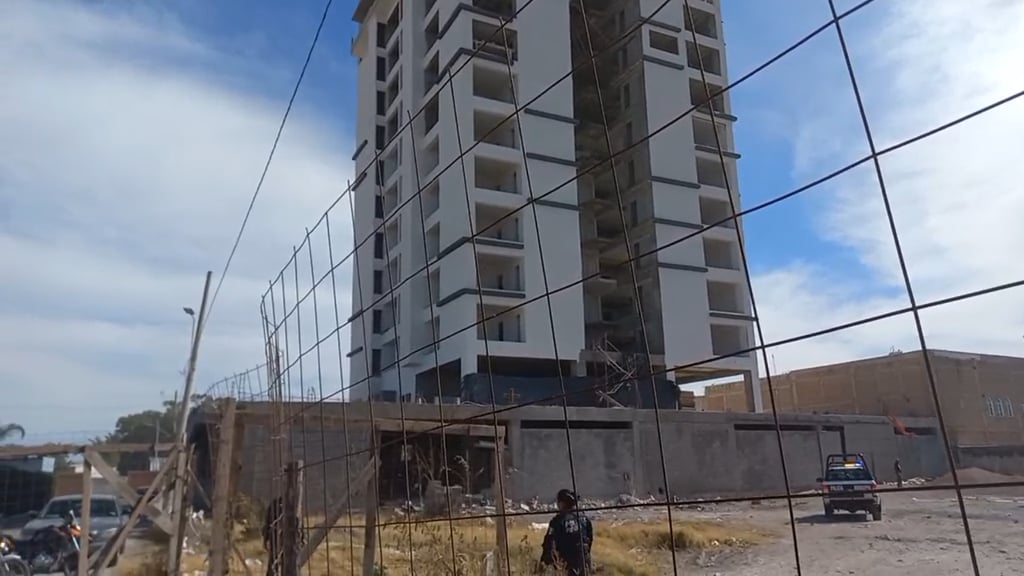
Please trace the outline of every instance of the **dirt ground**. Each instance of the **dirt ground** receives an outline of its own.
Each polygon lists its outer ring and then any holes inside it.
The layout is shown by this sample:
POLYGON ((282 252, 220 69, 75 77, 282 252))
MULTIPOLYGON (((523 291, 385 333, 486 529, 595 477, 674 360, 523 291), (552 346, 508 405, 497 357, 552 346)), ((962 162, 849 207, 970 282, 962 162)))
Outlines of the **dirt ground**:
MULTIPOLYGON (((808 576, 855 575, 880 576, 949 576, 973 574, 965 535, 954 491, 948 490, 882 494, 883 520, 870 522, 865 516, 839 513, 831 519, 824 516, 820 498, 796 499, 794 509, 802 575, 808 576)), ((713 522, 746 527, 768 535, 767 543, 749 546, 712 546, 698 552, 678 552, 678 574, 710 576, 791 576, 796 574, 792 535, 786 501, 733 504, 710 504, 674 509, 673 517, 678 520, 713 522)), ((982 576, 1024 575, 1024 488, 1007 488, 965 492, 966 510, 982 576)), ((665 514, 649 508, 592 515, 597 532, 619 520, 641 517, 647 519, 665 514)), ((964 471, 961 482, 993 482, 1017 479, 982 471, 964 471)), ((537 515, 535 522, 546 522, 549 515, 537 515)), ((663 574, 674 574, 666 561, 663 574)), ((948 484, 943 477, 932 484, 948 484)), ((667 552, 662 560, 670 560, 667 552)))
MULTIPOLYGON (((803 575, 852 575, 945 576, 973 574, 957 501, 952 491, 887 494, 883 498, 883 519, 879 522, 868 521, 863 516, 840 513, 829 520, 823 515, 820 499, 799 500, 794 507, 801 566, 803 575)), ((789 576, 796 573, 788 512, 785 502, 756 505, 721 505, 688 514, 731 521, 742 521, 774 531, 779 537, 773 543, 746 549, 713 550, 687 556, 685 574, 763 576, 789 576)), ((1009 576, 1024 573, 1024 493, 1006 495, 966 493, 966 507, 981 574, 988 576, 1009 576)))

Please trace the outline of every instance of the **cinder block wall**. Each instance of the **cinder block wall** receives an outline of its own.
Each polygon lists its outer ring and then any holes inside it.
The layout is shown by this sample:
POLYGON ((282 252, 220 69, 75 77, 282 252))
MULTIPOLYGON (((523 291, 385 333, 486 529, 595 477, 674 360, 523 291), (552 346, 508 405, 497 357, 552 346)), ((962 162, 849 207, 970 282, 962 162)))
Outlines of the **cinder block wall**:
MULTIPOLYGON (((771 415, 681 411, 661 411, 660 426, 653 410, 570 408, 572 453, 576 487, 583 497, 605 499, 632 492, 639 496, 658 495, 663 485, 662 453, 672 495, 681 498, 785 493, 777 438, 771 415)), ((885 417, 780 414, 789 480, 794 491, 814 488, 825 455, 845 451, 864 453, 881 481, 894 481, 893 461, 900 458, 905 477, 943 475, 948 468, 935 420, 911 418, 905 424, 921 431, 935 430, 936 435, 899 436, 885 417)), ((573 487, 561 407, 528 407, 502 413, 500 422, 506 429, 506 496, 516 500, 551 499, 559 487, 573 487)), ((367 422, 350 422, 347 440, 340 421, 334 418, 327 421, 322 433, 319 426, 294 427, 291 433, 292 457, 306 461, 305 488, 309 512, 316 513, 347 491, 346 477, 354 478, 367 463, 370 438, 367 422)), ((238 490, 264 503, 276 489, 272 476, 277 473, 268 428, 258 424, 246 424, 238 490)), ((489 411, 484 407, 455 406, 445 409, 446 420, 468 418, 489 411)), ((406 405, 406 418, 424 420, 437 419, 437 406, 406 405)), ((397 418, 397 406, 377 404, 376 418, 397 418)), ((350 419, 360 418, 361 403, 349 404, 350 419)), ((352 506, 362 507, 361 496, 352 506)))

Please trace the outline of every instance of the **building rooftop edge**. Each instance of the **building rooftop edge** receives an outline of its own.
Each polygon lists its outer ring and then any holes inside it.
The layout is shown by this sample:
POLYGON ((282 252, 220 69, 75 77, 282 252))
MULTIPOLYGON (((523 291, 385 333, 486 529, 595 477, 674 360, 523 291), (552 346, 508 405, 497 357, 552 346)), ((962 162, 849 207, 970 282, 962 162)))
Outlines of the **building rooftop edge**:
POLYGON ((352 20, 359 23, 363 23, 372 6, 376 0, 359 0, 353 13, 352 20))

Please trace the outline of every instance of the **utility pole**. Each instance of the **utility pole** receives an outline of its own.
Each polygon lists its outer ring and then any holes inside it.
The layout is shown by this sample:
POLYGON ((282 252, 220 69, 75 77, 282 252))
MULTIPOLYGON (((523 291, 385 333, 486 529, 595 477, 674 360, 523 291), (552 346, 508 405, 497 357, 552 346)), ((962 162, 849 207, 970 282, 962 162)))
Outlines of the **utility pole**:
POLYGON ((212 271, 207 271, 198 319, 194 318, 190 355, 186 372, 184 391, 175 431, 175 443, 178 448, 173 491, 172 525, 174 533, 171 538, 167 569, 169 574, 179 574, 184 531, 182 522, 185 512, 185 500, 186 486, 189 481, 188 464, 188 452, 185 448, 187 441, 187 425, 199 347, 207 310, 209 292, 212 278, 212 271))

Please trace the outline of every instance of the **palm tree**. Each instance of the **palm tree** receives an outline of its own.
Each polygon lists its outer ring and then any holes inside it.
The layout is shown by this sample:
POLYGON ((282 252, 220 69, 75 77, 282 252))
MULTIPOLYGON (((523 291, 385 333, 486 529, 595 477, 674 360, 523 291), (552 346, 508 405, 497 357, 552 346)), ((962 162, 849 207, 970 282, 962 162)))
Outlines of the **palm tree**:
POLYGON ((20 438, 24 438, 25 434, 25 430, 21 425, 13 423, 0 425, 0 441, 5 441, 11 437, 13 437, 15 433, 18 433, 20 438))

